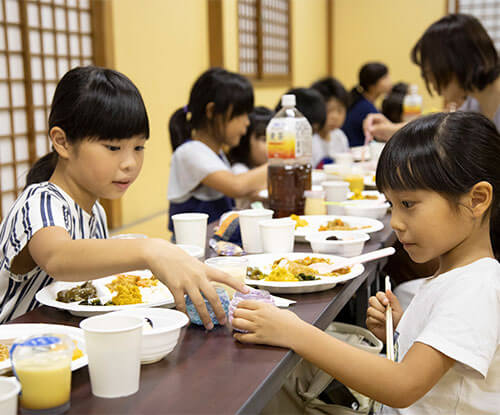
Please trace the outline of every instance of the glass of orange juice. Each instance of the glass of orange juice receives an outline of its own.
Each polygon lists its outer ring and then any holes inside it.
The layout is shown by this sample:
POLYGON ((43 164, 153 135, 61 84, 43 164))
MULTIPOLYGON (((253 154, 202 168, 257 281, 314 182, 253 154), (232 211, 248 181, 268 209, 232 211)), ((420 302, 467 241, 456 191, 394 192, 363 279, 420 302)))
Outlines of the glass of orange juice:
POLYGON ((74 344, 68 336, 61 334, 44 334, 29 337, 14 344, 11 350, 12 361, 15 374, 21 384, 20 406, 22 415, 53 414, 61 414, 67 411, 70 406, 71 376, 71 364, 74 344))

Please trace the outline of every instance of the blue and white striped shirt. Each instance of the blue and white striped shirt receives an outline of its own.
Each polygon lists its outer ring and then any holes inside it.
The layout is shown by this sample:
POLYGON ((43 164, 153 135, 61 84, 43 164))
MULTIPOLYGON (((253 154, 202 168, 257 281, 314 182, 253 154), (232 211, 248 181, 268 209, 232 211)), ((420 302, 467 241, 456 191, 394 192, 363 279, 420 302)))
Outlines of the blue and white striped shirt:
POLYGON ((10 269, 13 260, 28 243, 34 234, 42 228, 55 226, 64 228, 73 240, 80 239, 103 239, 108 237, 106 215, 101 205, 97 201, 93 206, 91 215, 82 209, 71 197, 55 184, 48 182, 44 182, 28 186, 14 203, 9 212, 0 225, 0 323, 4 323, 36 308, 39 304, 35 298, 35 294, 54 280, 47 273, 37 266, 27 273, 22 275, 13 274, 10 269))

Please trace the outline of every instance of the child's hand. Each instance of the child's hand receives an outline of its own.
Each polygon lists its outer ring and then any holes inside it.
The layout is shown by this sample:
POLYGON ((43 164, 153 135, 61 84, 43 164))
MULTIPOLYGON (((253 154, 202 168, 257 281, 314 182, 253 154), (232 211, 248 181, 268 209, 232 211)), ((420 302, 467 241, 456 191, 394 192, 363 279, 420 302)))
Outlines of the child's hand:
POLYGON ((247 333, 235 333, 234 338, 243 343, 250 343, 265 344, 284 347, 291 347, 294 337, 294 328, 299 326, 305 323, 294 313, 290 311, 281 309, 271 304, 248 300, 239 302, 233 316, 232 327, 249 332, 247 333))
POLYGON ((175 245, 160 239, 150 239, 148 261, 151 272, 166 284, 174 297, 177 309, 182 312, 186 312, 184 293, 189 295, 207 329, 212 329, 213 325, 201 294, 205 296, 211 305, 219 322, 223 325, 227 319, 219 298, 211 281, 220 282, 242 292, 248 292, 248 288, 242 283, 232 278, 228 274, 200 262, 175 245))
POLYGON ((366 324, 368 329, 378 338, 385 343, 386 339, 386 326, 385 328, 386 321, 385 314, 386 308, 389 303, 389 301, 392 308, 393 324, 394 329, 396 328, 402 316, 403 311, 397 298, 389 289, 385 292, 379 291, 376 295, 369 298, 369 307, 367 310, 367 315, 366 324))

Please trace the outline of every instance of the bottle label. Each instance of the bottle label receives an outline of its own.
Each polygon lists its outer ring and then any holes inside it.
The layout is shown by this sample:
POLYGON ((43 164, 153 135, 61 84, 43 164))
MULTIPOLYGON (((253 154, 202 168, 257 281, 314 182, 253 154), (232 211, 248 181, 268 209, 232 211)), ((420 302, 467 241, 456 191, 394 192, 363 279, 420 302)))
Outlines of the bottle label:
POLYGON ((268 158, 294 159, 296 156, 296 144, 295 125, 290 128, 290 125, 285 125, 288 123, 295 123, 295 120, 291 119, 286 120, 272 120, 267 129, 266 137, 268 158))

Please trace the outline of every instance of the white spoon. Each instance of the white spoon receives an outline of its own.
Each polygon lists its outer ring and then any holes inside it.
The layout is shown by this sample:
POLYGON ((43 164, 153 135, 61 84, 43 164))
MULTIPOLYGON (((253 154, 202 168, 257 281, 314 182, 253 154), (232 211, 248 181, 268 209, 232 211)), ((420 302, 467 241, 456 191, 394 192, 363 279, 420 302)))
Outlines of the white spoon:
POLYGON ((393 247, 389 247, 374 251, 364 254, 350 258, 346 258, 338 261, 333 264, 329 264, 321 262, 309 265, 309 267, 314 269, 319 272, 320 275, 325 275, 329 273, 333 272, 341 268, 350 267, 354 265, 379 259, 388 256, 395 254, 395 250, 393 247))

